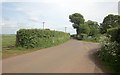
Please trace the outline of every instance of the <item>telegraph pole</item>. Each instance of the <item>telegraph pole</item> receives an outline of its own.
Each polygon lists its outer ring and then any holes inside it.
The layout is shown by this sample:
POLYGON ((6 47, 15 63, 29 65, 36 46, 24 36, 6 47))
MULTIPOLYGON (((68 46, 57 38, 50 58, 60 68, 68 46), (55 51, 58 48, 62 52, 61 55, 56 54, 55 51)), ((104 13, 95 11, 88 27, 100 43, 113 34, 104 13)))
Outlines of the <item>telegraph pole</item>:
POLYGON ((43 28, 44 30, 44 26, 45 22, 41 22, 43 23, 43 28))
POLYGON ((65 32, 66 32, 67 28, 66 26, 65 28, 65 32))

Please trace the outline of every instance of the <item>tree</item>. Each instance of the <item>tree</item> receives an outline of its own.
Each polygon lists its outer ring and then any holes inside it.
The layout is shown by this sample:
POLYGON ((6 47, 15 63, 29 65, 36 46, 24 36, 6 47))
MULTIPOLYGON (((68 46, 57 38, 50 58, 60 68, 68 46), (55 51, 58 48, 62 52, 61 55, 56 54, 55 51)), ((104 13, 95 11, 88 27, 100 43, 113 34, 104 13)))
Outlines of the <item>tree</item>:
POLYGON ((107 29, 111 28, 120 27, 120 16, 118 15, 108 14, 110 15, 106 16, 100 26, 101 28, 101 33, 106 33, 107 31, 107 29))
POLYGON ((85 23, 80 25, 81 31, 81 33, 89 35, 90 31, 90 28, 88 24, 87 23, 86 21, 85 23))
POLYGON ((81 32, 81 30, 80 25, 85 23, 83 22, 85 21, 83 16, 82 15, 78 13, 73 13, 75 14, 69 15, 70 22, 74 23, 73 24, 73 26, 76 30, 78 36, 81 32))
POLYGON ((98 23, 94 21, 89 20, 85 23, 88 24, 90 30, 88 35, 91 36, 96 36, 99 32, 99 27, 98 23))

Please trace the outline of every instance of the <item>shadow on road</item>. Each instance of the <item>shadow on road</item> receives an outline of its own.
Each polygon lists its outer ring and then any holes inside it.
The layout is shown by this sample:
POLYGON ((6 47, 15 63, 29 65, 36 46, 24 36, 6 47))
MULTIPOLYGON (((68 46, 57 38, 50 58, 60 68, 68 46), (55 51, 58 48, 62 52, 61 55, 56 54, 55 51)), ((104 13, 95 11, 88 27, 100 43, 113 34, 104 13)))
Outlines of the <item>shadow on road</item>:
POLYGON ((97 50, 99 49, 94 49, 90 51, 89 52, 88 56, 90 59, 95 65, 96 66, 94 70, 95 73, 101 73, 100 70, 104 73, 113 73, 113 72, 107 69, 107 68, 102 62, 99 58, 98 55, 97 50))

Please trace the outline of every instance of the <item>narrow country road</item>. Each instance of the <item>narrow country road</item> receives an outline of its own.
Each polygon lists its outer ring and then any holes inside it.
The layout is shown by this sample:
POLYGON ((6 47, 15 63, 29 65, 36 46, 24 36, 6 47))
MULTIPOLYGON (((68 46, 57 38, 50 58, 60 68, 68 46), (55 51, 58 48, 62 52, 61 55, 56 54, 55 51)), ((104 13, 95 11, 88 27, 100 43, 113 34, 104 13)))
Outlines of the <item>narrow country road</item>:
POLYGON ((40 50, 34 52, 21 55, 5 59, 4 59, 2 63, 3 67, 3 73, 103 73, 102 69, 97 65, 95 60, 91 57, 92 53, 98 49, 99 48, 99 44, 95 43, 88 42, 84 42, 75 40, 69 40, 69 41, 63 44, 53 47, 40 50))

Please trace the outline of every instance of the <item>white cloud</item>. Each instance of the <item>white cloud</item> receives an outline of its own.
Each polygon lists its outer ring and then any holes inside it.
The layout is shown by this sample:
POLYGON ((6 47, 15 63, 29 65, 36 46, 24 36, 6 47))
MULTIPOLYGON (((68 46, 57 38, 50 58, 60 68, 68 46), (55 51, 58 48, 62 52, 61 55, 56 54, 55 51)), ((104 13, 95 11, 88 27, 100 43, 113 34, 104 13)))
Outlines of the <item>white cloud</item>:
MULTIPOLYGON (((117 0, 116 1, 110 0, 105 0, 107 1, 103 0, 100 1, 96 0, 88 0, 90 1, 86 0, 36 0, 32 1, 34 0, 28 0, 30 1, 24 0, 25 1, 20 0, 15 6, 17 8, 12 10, 15 10, 27 16, 26 19, 28 20, 26 24, 25 22, 25 25, 23 21, 16 21, 18 22, 15 24, 20 23, 19 26, 17 27, 26 28, 32 28, 30 27, 35 28, 35 27, 38 28, 42 28, 42 24, 41 22, 45 21, 46 23, 45 22, 45 27, 48 28, 60 30, 63 30, 64 32, 64 27, 67 26, 68 28, 67 32, 75 33, 75 29, 74 31, 71 24, 69 21, 69 17, 68 17, 69 15, 77 12, 82 14, 86 20, 94 20, 100 22, 102 22, 102 19, 107 15, 110 13, 118 14, 117 13, 117 0), (21 22, 23 23, 22 25, 21 22), (25 2, 26 1, 28 2, 25 2)), ((11 1, 14 2, 13 0, 11 1)), ((12 22, 11 24, 13 24, 12 22)))

